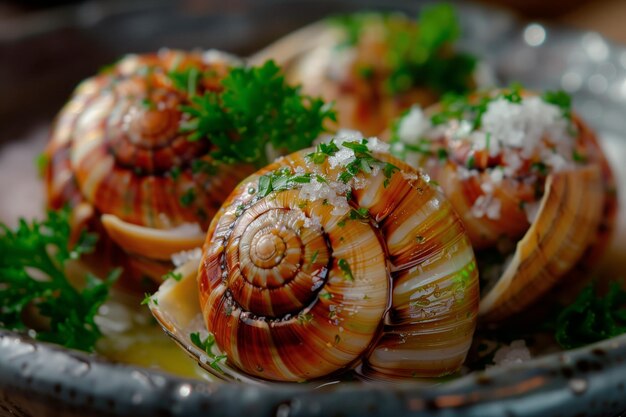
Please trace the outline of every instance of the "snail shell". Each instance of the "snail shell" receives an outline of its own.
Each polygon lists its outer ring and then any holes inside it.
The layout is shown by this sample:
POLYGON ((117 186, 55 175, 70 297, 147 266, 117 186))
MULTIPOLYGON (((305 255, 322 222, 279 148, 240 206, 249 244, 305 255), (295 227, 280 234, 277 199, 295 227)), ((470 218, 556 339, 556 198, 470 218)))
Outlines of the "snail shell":
MULTIPOLYGON (((393 91, 389 85, 389 78, 395 67, 405 64, 407 71, 411 71, 408 57, 390 55, 390 45, 398 42, 398 38, 413 39, 419 30, 417 22, 403 14, 359 13, 342 17, 359 21, 360 29, 357 34, 353 34, 333 20, 323 21, 287 36, 252 58, 259 61, 270 57, 276 59, 285 69, 288 79, 293 83, 303 85, 303 91, 310 95, 323 97, 327 102, 334 102, 339 117, 338 121, 339 127, 359 130, 367 136, 380 134, 389 127, 390 122, 398 117, 415 102, 425 106, 435 103, 445 91, 411 80, 409 75, 405 75, 406 83, 411 84, 393 91), (357 36, 352 46, 350 36, 357 36)), ((455 57, 455 52, 447 43, 439 52, 438 57, 455 57)), ((442 59, 439 63, 439 72, 461 65, 452 61, 447 65, 442 59)), ((474 85, 473 76, 468 76, 462 91, 474 85)), ((449 76, 448 85, 453 82, 449 76)))
MULTIPOLYGON (((436 126, 430 125, 430 117, 442 109, 435 105, 424 113, 416 107, 398 125, 398 136, 404 136, 405 142, 429 147, 428 152, 406 153, 411 164, 422 167, 438 182, 465 224, 481 266, 484 253, 498 253, 509 259, 495 271, 494 282, 482 286, 484 291, 480 312, 484 321, 501 321, 524 310, 562 283, 575 288, 575 283, 584 281, 591 265, 599 258, 608 241, 615 220, 616 208, 615 187, 611 170, 596 137, 578 116, 564 117, 561 109, 533 93, 521 91, 521 100, 518 104, 496 96, 501 92, 496 90, 472 95, 469 100, 475 103, 486 97, 497 98, 486 107, 480 128, 470 129, 474 119, 453 119, 436 126)), ((480 275, 487 280, 488 271, 480 275)))
POLYGON ((434 377, 454 373, 462 364, 471 343, 478 309, 478 280, 473 251, 463 225, 447 200, 428 182, 428 178, 383 151, 383 144, 372 138, 368 144, 377 161, 394 163, 400 170, 387 176, 377 167, 369 173, 361 172, 347 184, 336 180, 350 159, 340 160, 352 151, 345 148, 321 164, 313 164, 306 156, 311 150, 300 151, 283 158, 247 178, 230 195, 210 225, 198 274, 200 304, 207 327, 230 363, 252 376, 268 380, 299 381, 322 377, 361 363, 378 374, 399 377, 434 377), (259 186, 262 176, 276 172, 310 175, 311 182, 263 194, 259 186), (357 210, 368 211, 363 218, 350 218, 357 210), (347 203, 346 192, 353 194, 347 203))
POLYGON ((126 56, 107 70, 81 83, 56 120, 46 152, 49 162, 46 174, 47 204, 55 210, 69 204, 73 206, 77 225, 88 223, 90 227, 105 230, 108 236, 127 252, 137 256, 127 259, 128 267, 140 274, 158 278, 170 268, 169 257, 173 253, 201 245, 210 220, 224 199, 240 180, 253 171, 249 166, 220 166, 218 172, 212 172, 209 141, 189 141, 187 133, 180 132, 180 126, 186 117, 179 108, 188 103, 191 95, 222 89, 220 81, 237 62, 233 57, 214 51, 197 53, 163 50, 156 54, 126 56), (183 71, 194 68, 203 74, 194 92, 176 88, 168 74, 171 70, 183 71))

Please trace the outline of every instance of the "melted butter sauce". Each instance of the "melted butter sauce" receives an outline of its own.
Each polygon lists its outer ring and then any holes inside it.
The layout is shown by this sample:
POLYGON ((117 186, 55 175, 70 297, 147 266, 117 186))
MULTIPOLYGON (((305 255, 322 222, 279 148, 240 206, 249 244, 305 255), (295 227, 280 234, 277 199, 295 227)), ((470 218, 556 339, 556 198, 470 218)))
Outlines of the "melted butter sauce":
POLYGON ((214 381, 213 377, 199 367, 196 361, 189 356, 168 337, 154 319, 145 305, 141 305, 141 299, 137 297, 115 291, 108 302, 102 306, 97 321, 104 335, 96 347, 97 352, 115 362, 141 366, 162 371, 179 376, 210 381, 214 381))

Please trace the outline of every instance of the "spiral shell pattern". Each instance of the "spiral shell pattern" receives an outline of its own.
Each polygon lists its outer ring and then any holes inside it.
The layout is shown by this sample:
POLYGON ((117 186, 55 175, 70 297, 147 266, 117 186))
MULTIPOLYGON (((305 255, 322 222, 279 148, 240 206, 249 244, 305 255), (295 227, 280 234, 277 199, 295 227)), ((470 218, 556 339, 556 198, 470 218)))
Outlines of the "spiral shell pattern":
POLYGON ((342 185, 334 182, 344 167, 311 163, 305 150, 283 158, 246 179, 235 189, 210 226, 198 275, 200 303, 208 330, 214 334, 220 350, 226 353, 229 362, 251 375, 267 380, 300 381, 318 378, 361 364, 383 374, 394 376, 440 376, 455 372, 462 364, 472 339, 478 308, 478 280, 473 253, 462 224, 449 204, 424 176, 387 154, 375 153, 379 161, 395 163, 402 170, 387 177, 379 170, 360 174, 344 188, 352 194, 348 211, 342 209, 331 193, 308 194, 298 185, 260 195, 259 178, 281 169, 310 174, 313 187, 326 189, 342 185), (368 214, 360 217, 350 216, 357 211, 368 214))
POLYGON ((251 172, 251 168, 223 166, 217 174, 211 171, 210 149, 207 141, 188 141, 188 133, 180 132, 180 125, 186 118, 179 106, 188 104, 191 95, 221 89, 220 81, 234 63, 232 58, 214 51, 206 54, 164 50, 156 54, 126 56, 109 69, 81 83, 70 100, 58 116, 46 151, 49 161, 46 177, 48 204, 54 208, 86 202, 98 213, 110 213, 129 223, 154 228, 170 228, 185 223, 197 223, 205 228, 225 197, 243 177, 251 172), (185 91, 175 86, 169 75, 172 71, 184 71, 192 68, 202 74, 194 91, 185 91))

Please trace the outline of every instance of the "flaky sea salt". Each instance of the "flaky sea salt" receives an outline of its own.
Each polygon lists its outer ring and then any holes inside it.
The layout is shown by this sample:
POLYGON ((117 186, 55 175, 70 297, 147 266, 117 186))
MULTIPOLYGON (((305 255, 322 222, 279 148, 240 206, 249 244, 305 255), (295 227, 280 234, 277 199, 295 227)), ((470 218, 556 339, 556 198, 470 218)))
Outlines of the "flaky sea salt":
POLYGON ((407 144, 416 144, 422 136, 431 126, 430 120, 425 116, 422 110, 419 106, 412 106, 406 115, 400 120, 397 133, 400 140, 407 144))
POLYGON ((515 340, 508 346, 501 346, 496 352, 493 359, 494 363, 499 366, 506 365, 523 363, 531 359, 531 355, 529 349, 527 348, 524 340, 515 340))
POLYGON ((501 205, 501 201, 497 198, 496 198, 491 194, 486 194, 478 197, 475 201, 471 209, 471 212, 474 217, 479 218, 487 217, 489 219, 496 220, 500 218, 501 205))
POLYGON ((348 185, 337 181, 319 182, 315 179, 308 183, 302 184, 299 194, 300 199, 309 201, 326 200, 333 208, 330 214, 337 215, 344 215, 348 213, 350 207, 345 197, 346 193, 351 189, 348 185))
POLYGON ((498 98, 488 103, 486 112, 482 115, 482 129, 485 133, 490 135, 490 154, 495 156, 499 151, 498 146, 522 149, 523 157, 530 157, 538 148, 544 136, 548 136, 553 141, 558 142, 570 139, 568 132, 568 122, 563 116, 560 108, 544 101, 541 97, 533 96, 525 98, 519 103, 515 103, 503 98, 498 98))
POLYGON ((202 255, 202 251, 201 248, 193 248, 195 249, 181 251, 171 255, 171 260, 175 267, 178 267, 184 264, 188 261, 194 259, 200 259, 202 255))

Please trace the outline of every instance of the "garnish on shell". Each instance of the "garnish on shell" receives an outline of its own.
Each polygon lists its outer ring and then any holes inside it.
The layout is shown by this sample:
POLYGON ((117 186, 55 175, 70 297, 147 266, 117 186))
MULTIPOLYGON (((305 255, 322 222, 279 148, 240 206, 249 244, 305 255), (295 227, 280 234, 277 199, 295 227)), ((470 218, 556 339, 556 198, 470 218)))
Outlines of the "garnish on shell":
POLYGON ((425 111, 416 106, 395 124, 391 134, 391 150, 414 166, 422 167, 439 184, 465 223, 485 279, 494 274, 491 282, 485 281, 481 313, 487 321, 500 321, 521 311, 564 282, 576 289, 584 274, 575 271, 587 271, 599 257, 606 244, 615 220, 616 206, 613 175, 595 135, 571 109, 571 99, 564 92, 547 92, 541 95, 528 92, 515 85, 510 88, 473 93, 469 95, 450 97, 425 111), (487 258, 500 257, 491 274, 487 272, 487 258))
POLYGON ((171 268, 170 256, 200 243, 213 215, 236 184, 268 160, 267 150, 273 153, 287 152, 307 146, 323 131, 326 118, 333 118, 333 111, 319 100, 301 94, 298 88, 287 85, 279 68, 271 61, 257 67, 244 67, 238 59, 219 51, 195 52, 162 50, 155 54, 129 55, 99 74, 82 82, 57 118, 46 152, 45 176, 48 205, 56 209, 69 204, 75 211, 76 228, 85 223, 111 239, 103 239, 93 263, 110 262, 123 265, 127 276, 139 279, 147 275, 157 281, 171 268))
MULTIPOLYGON (((226 364, 241 370, 251 378, 279 381, 301 381, 325 377, 360 365, 379 377, 436 377, 456 372, 463 362, 472 340, 478 305, 478 277, 472 250, 462 224, 445 198, 422 175, 384 151, 387 145, 374 139, 367 140, 352 131, 335 136, 333 149, 323 158, 313 156, 321 149, 307 149, 287 156, 252 175, 239 185, 224 204, 210 226, 198 272, 199 301, 207 330, 213 334, 220 351, 227 355, 226 364), (345 182, 341 175, 357 160, 360 168, 345 182), (398 169, 386 172, 387 163, 398 169)), ((158 317, 165 317, 170 313, 155 307, 158 317)))

